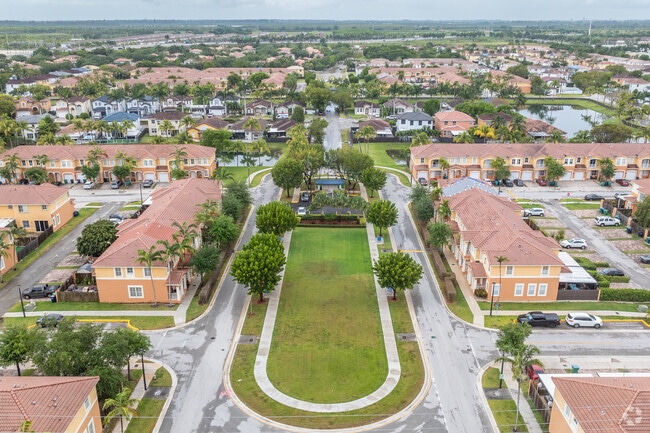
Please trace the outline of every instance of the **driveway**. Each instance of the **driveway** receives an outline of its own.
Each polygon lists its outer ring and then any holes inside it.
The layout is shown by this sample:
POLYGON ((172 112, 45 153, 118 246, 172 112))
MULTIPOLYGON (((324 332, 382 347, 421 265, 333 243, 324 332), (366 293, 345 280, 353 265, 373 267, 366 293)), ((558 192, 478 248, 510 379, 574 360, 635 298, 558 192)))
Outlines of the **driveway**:
POLYGON ((602 237, 597 231, 569 210, 564 207, 556 200, 546 200, 539 200, 556 215, 558 219, 562 222, 579 237, 584 238, 587 242, 588 250, 595 250, 609 262, 612 267, 618 268, 624 271, 634 284, 646 289, 650 289, 649 280, 650 276, 647 271, 637 264, 634 260, 614 246, 607 240, 602 237))

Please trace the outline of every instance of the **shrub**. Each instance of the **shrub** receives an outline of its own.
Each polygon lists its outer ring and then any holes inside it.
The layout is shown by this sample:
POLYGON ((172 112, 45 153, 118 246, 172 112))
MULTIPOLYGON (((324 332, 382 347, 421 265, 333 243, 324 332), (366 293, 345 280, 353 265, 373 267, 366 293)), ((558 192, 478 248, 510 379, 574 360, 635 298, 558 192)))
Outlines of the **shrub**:
POLYGON ((638 302, 650 302, 650 291, 641 289, 618 289, 602 288, 600 292, 600 301, 638 302))
POLYGON ((593 264, 597 267, 604 267, 602 268, 610 267, 610 264, 607 262, 593 262, 593 264))
POLYGON ((487 293, 486 289, 482 288, 477 288, 479 289, 475 289, 474 294, 476 297, 481 298, 487 298, 487 293))
POLYGON ((628 276, 606 276, 604 277, 612 283, 627 283, 630 281, 630 277, 628 276))
POLYGON ((574 257, 574 260, 585 269, 589 271, 595 271, 597 267, 596 264, 589 259, 584 257, 574 257))
POLYGON ((456 277, 452 276, 444 279, 444 286, 443 284, 444 289, 448 302, 455 302, 456 297, 457 293, 456 292, 455 278, 456 277))

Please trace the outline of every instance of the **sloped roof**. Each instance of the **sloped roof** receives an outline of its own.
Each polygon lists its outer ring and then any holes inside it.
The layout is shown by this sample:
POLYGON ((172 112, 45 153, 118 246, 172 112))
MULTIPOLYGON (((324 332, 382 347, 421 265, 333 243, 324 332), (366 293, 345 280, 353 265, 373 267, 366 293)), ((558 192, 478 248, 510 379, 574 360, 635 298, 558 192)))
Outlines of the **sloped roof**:
POLYGON ((83 405, 85 400, 99 381, 99 377, 57 377, 27 376, 13 377, 5 376, 0 382, 0 432, 15 432, 19 431, 21 424, 28 420, 32 422, 31 426, 34 431, 41 432, 45 431, 54 433, 65 432, 71 422, 75 421, 75 416, 83 405))
POLYGON ((396 120, 400 120, 405 119, 403 120, 418 121, 424 121, 431 122, 432 120, 431 116, 425 113, 420 111, 410 112, 401 113, 396 115, 396 120))
POLYGON ((68 194, 68 189, 63 187, 58 187, 51 184, 45 183, 40 185, 2 185, 0 192, 0 204, 7 205, 48 205, 52 203, 61 196, 68 194))
POLYGON ((109 123, 114 122, 122 122, 128 120, 132 122, 136 122, 139 118, 138 114, 133 113, 119 112, 115 112, 104 117, 103 120, 109 123))
POLYGON ((440 111, 435 114, 435 119, 441 121, 454 121, 471 122, 475 121, 473 117, 465 113, 454 110, 449 111, 440 111))
MULTIPOLYGON (((177 147, 184 147, 188 155, 188 158, 209 158, 214 157, 214 148, 193 144, 173 145, 175 144, 159 144, 155 145, 145 144, 130 144, 120 145, 106 144, 98 146, 106 153, 106 158, 113 159, 118 152, 123 152, 136 158, 135 159, 168 157, 173 154, 177 147)), ((16 153, 19 158, 25 160, 33 159, 37 155, 47 155, 51 161, 86 159, 88 152, 93 147, 85 145, 68 146, 64 145, 42 146, 19 146, 7 150, 0 155, 2 159, 9 155, 16 153)))

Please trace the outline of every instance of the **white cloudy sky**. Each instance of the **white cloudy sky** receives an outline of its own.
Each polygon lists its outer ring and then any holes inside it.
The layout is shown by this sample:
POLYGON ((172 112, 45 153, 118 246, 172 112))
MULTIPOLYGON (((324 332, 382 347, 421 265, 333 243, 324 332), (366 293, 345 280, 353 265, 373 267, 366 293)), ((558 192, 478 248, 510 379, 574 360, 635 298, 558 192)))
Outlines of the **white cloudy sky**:
POLYGON ((650 0, 400 0, 193 0, 0 0, 0 20, 40 20, 139 19, 264 19, 389 20, 408 19, 419 20, 505 19, 542 20, 558 19, 569 20, 592 19, 597 20, 650 19, 650 0))

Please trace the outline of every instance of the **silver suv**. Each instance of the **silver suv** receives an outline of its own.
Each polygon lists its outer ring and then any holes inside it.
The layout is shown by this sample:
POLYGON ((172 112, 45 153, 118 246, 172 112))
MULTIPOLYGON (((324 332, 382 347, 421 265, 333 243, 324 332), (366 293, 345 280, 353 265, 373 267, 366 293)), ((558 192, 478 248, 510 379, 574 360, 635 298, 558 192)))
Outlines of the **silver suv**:
POLYGON ((544 209, 542 208, 531 208, 527 209, 524 209, 523 213, 525 217, 526 216, 539 216, 544 217, 545 213, 544 209))
POLYGON ((621 223, 619 219, 607 216, 600 216, 594 218, 595 224, 602 227, 605 226, 619 226, 621 223))
POLYGON ((572 238, 570 239, 562 240, 559 244, 564 248, 568 248, 566 249, 573 248, 586 249, 587 245, 585 240, 584 239, 576 238, 572 238))

